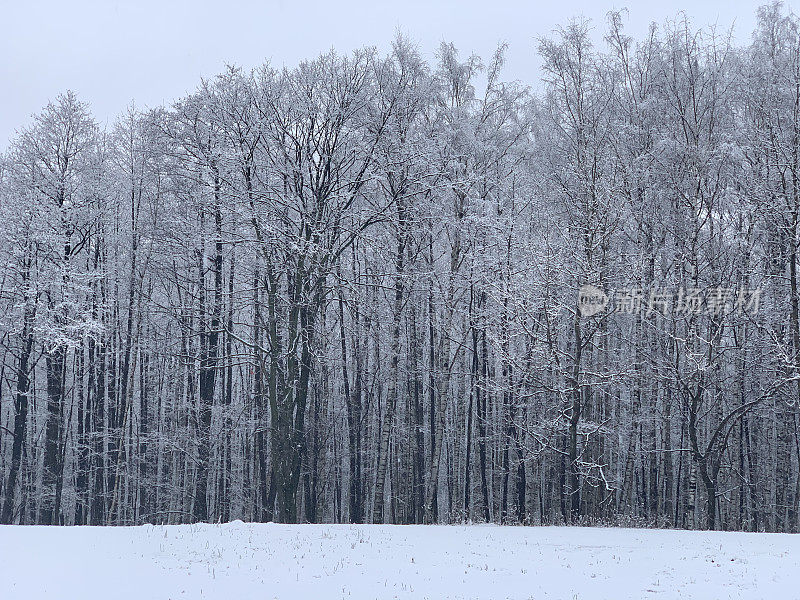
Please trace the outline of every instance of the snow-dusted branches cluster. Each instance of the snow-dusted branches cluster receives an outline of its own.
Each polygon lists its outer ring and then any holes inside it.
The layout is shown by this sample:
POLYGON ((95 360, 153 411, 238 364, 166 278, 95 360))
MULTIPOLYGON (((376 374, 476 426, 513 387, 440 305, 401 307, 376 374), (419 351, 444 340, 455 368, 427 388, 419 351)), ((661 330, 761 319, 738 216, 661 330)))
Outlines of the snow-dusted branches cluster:
POLYGON ((330 53, 291 69, 227 70, 169 108, 128 111, 104 132, 73 93, 56 98, 18 136, 0 162, 0 512, 2 522, 120 524, 231 520, 337 522, 623 522, 659 526, 797 531, 800 494, 800 293, 797 274, 800 231, 800 36, 799 21, 776 4, 762 8, 752 44, 735 48, 726 37, 681 21, 654 28, 640 41, 625 36, 621 14, 610 15, 604 47, 591 45, 588 24, 577 20, 539 44, 545 85, 541 95, 501 77, 505 47, 485 62, 444 43, 430 65, 401 37, 386 57, 366 49, 347 56, 330 53))

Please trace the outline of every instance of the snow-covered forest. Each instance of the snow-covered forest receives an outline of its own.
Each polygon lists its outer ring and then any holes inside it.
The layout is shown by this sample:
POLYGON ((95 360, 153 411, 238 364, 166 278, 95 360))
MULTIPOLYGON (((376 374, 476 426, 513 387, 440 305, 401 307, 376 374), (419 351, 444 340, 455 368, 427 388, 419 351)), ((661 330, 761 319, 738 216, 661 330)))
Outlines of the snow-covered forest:
POLYGON ((347 55, 332 52, 290 68, 227 69, 169 107, 144 110, 133 104, 108 128, 100 127, 78 93, 61 94, 22 127, 0 159, 0 522, 27 524, 168 524, 238 520, 280 522, 597 524, 797 532, 800 524, 800 21, 777 3, 762 8, 750 43, 734 45, 726 32, 677 18, 634 40, 624 33, 625 14, 612 13, 605 24, 574 20, 538 44, 543 69, 521 83, 503 78, 504 46, 491 57, 472 56, 447 43, 427 62, 412 42, 398 35, 388 55, 366 49, 347 55), (610 302, 602 311, 581 310, 579 291, 589 285, 610 302), (592 44, 591 26, 606 31, 605 44, 592 44))

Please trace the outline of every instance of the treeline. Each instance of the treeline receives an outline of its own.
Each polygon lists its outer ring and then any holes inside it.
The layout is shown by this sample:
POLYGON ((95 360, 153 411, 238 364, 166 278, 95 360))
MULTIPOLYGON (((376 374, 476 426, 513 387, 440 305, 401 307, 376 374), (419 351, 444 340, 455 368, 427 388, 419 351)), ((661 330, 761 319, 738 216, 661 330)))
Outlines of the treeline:
POLYGON ((386 57, 367 49, 346 56, 330 53, 291 69, 227 70, 169 108, 127 111, 109 131, 100 128, 73 92, 58 97, 21 130, 0 160, 0 515, 2 523, 83 524, 179 523, 201 521, 602 523, 797 532, 800 497, 800 295, 797 270, 800 228, 800 21, 776 3, 760 9, 752 44, 735 48, 723 33, 677 20, 635 41, 623 34, 623 14, 610 14, 604 48, 592 47, 589 24, 577 20, 540 42, 544 84, 541 94, 502 78, 504 46, 486 63, 443 43, 432 65, 401 37, 386 57), (579 289, 587 284, 613 298, 610 306, 590 316, 579 311, 579 289))

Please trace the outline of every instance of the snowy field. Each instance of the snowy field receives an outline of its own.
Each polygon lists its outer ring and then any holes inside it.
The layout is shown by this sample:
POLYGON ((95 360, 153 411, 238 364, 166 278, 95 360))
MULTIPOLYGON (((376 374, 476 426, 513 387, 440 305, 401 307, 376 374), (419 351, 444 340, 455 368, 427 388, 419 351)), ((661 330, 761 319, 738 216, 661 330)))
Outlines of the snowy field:
POLYGON ((719 599, 726 598, 787 600, 800 598, 800 536, 781 534, 714 533, 590 528, 469 526, 355 526, 248 524, 239 522, 222 525, 152 526, 121 528, 0 527, 0 596, 1 600, 193 599, 243 600, 248 599, 501 598, 538 599, 719 599))

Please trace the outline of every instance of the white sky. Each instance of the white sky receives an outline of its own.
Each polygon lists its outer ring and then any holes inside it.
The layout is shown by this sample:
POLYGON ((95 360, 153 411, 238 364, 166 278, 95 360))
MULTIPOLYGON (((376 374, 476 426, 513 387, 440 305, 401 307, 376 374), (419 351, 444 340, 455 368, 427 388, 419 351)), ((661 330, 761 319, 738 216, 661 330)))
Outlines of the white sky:
MULTIPOLYGON (((141 107, 168 103, 194 89, 201 78, 215 75, 229 62, 251 69, 268 59, 275 65, 292 65, 333 48, 342 53, 369 44, 385 51, 398 28, 417 42, 425 57, 432 58, 441 40, 453 41, 464 56, 473 51, 487 60, 500 40, 510 43, 505 77, 536 85, 540 78, 536 40, 579 14, 593 20, 595 41, 601 45, 607 11, 628 7, 627 32, 641 38, 651 21, 662 22, 684 9, 695 25, 715 24, 724 28, 732 26, 739 45, 749 41, 759 0, 663 0, 651 3, 640 0, 563 0, 552 2, 485 0, 422 1, 340 0, 291 2, 282 0, 146 0, 130 1, 108 0, 0 0, 0 150, 6 147, 15 130, 27 124, 32 116, 60 92, 70 88, 88 102, 100 124, 111 123, 133 99, 141 107)), ((790 0, 785 3, 797 13, 800 0, 790 0)))

